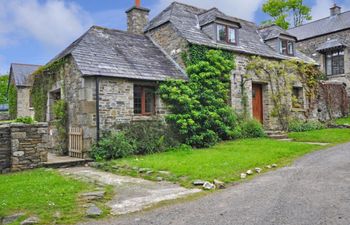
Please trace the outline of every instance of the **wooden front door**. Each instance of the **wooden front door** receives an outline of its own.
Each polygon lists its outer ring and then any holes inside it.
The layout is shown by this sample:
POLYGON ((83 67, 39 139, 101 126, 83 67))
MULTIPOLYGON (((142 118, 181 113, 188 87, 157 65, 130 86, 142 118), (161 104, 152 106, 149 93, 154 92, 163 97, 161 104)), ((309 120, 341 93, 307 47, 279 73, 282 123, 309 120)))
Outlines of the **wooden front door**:
POLYGON ((260 84, 253 84, 252 91, 252 96, 253 114, 254 118, 260 122, 263 123, 263 102, 262 89, 262 85, 260 84))

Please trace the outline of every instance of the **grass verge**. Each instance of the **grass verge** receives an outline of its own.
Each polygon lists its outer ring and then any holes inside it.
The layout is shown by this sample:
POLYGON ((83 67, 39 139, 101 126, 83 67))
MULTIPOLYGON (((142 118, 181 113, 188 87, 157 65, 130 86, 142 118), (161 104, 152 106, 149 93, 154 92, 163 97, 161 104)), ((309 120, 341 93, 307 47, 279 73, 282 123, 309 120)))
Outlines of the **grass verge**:
MULTIPOLYGON (((128 175, 148 179, 155 180, 160 177, 166 180, 177 182, 184 186, 189 187, 193 180, 199 179, 211 181, 217 179, 229 183, 240 180, 240 173, 244 172, 249 169, 253 169, 257 167, 263 168, 274 163, 280 166, 288 164, 297 158, 313 151, 322 149, 327 147, 295 142, 285 142, 263 138, 261 139, 249 139, 226 142, 221 143, 211 148, 194 150, 190 149, 183 149, 150 155, 144 156, 136 156, 103 163, 103 169, 123 175, 128 175), (153 173, 140 173, 139 168, 147 168, 153 173), (159 171, 170 171, 169 175, 159 171)), ((327 129, 323 130, 295 133, 291 133, 290 137, 302 142, 325 142, 335 144, 350 141, 350 130, 344 129, 327 129)))
POLYGON ((257 167, 263 168, 267 165, 275 163, 280 165, 289 163, 295 158, 310 152, 320 149, 321 147, 307 144, 283 142, 269 139, 248 139, 221 143, 211 148, 194 150, 190 149, 184 150, 177 150, 156 154, 146 156, 126 158, 105 163, 105 167, 120 174, 146 178, 147 179, 154 179, 160 176, 167 180, 171 181, 178 182, 184 186, 190 186, 193 180, 199 179, 211 181, 217 179, 226 182, 233 182, 240 179, 240 173, 244 172, 249 169, 253 169, 257 167), (136 168, 148 168, 154 171, 152 174, 139 173, 136 168), (169 171, 170 175, 164 175, 158 171, 169 171), (118 168, 114 170, 110 168, 118 168))
POLYGON ((340 118, 336 120, 336 124, 339 125, 343 125, 347 124, 345 125, 350 125, 350 117, 346 117, 344 118, 340 118))
MULTIPOLYGON (((94 190, 95 186, 90 184, 72 179, 61 175, 57 172, 53 170, 41 169, 34 170, 10 174, 0 176, 0 218, 6 216, 12 215, 18 212, 25 213, 27 217, 34 215, 40 217, 40 224, 73 224, 83 219, 85 215, 84 209, 81 205, 85 203, 79 200, 79 193, 94 190)), ((19 220, 13 224, 19 224, 19 220)))
POLYGON ((344 143, 350 141, 350 129, 325 129, 323 130, 319 130, 304 132, 294 132, 289 134, 289 137, 295 140, 295 141, 306 142, 315 142, 324 143, 337 144, 344 143))

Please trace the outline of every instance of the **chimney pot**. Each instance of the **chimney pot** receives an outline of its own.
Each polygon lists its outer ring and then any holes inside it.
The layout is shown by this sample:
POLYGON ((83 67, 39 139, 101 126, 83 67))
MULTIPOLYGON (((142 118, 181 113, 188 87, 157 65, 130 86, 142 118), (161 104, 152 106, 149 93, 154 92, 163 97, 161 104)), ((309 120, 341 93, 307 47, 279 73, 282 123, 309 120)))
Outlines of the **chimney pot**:
POLYGON ((139 8, 141 7, 141 0, 136 0, 135 6, 139 8))

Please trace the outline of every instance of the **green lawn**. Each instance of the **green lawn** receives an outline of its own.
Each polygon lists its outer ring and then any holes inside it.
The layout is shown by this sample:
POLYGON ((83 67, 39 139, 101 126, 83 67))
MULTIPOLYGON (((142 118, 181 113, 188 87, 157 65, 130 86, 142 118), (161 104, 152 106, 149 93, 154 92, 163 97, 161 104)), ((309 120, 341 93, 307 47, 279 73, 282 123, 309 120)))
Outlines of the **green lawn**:
MULTIPOLYGON (((54 220, 58 224, 73 224, 80 220, 84 217, 84 210, 78 202, 79 193, 93 190, 94 186, 89 184, 65 177, 52 170, 39 169, 35 170, 4 175, 0 175, 0 217, 13 214, 17 212, 21 212, 26 213, 26 217, 34 215, 39 217, 42 224, 54 224, 54 220), (54 218, 55 213, 61 215, 59 219, 54 218)), ((18 220, 15 224, 19 224, 18 220)))
POLYGON ((339 125, 344 125, 345 124, 350 125, 350 117, 344 117, 346 118, 341 118, 336 120, 336 124, 339 125))
POLYGON ((288 137, 292 138, 297 141, 308 142, 316 142, 325 143, 338 144, 350 141, 349 139, 350 135, 350 129, 323 129, 325 130, 320 130, 305 132, 298 132, 290 133, 288 137))
MULTIPOLYGON (((165 179, 178 182, 185 186, 189 186, 193 180, 200 179, 212 181, 214 179, 218 179, 225 182, 232 182, 240 179, 240 173, 244 172, 249 169, 253 169, 257 167, 263 168, 267 165, 275 163, 280 165, 288 163, 295 158, 321 148, 317 146, 300 143, 292 143, 266 139, 247 139, 237 141, 225 142, 208 149, 192 150, 181 150, 162 153, 139 157, 134 157, 112 161, 108 163, 105 167, 110 169, 120 167, 120 169, 114 171, 121 174, 126 174, 134 176, 145 176, 136 172, 131 168, 135 167, 142 168, 149 168, 155 171, 169 171, 173 175, 164 177, 165 179)), ((154 173, 151 177, 145 177, 151 179, 161 175, 154 173)))
MULTIPOLYGON (((144 156, 132 157, 104 163, 103 168, 119 174, 129 175, 149 179, 154 179, 159 176, 167 180, 178 182, 185 186, 190 186, 193 180, 200 179, 211 181, 215 178, 225 182, 233 182, 240 179, 240 173, 244 172, 249 169, 253 169, 257 167, 263 168, 266 172, 265 166, 275 163, 280 166, 288 164, 298 157, 319 149, 327 147, 293 142, 285 142, 262 138, 264 139, 250 139, 225 142, 208 149, 190 150, 180 150, 167 152, 144 156), (154 171, 151 175, 137 172, 136 168, 149 168, 154 171), (172 175, 163 175, 157 171, 169 171, 172 175)), ((328 129, 324 130, 289 134, 298 141, 319 142, 325 142, 335 144, 350 141, 350 130, 342 129, 328 129)))

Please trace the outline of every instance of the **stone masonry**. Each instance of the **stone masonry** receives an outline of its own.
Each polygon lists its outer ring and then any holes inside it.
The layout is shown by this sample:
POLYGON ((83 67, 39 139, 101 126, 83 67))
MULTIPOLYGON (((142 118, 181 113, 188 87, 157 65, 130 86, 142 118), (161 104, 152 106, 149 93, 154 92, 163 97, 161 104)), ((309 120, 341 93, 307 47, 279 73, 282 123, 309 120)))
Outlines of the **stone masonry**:
POLYGON ((150 10, 145 8, 135 6, 130 9, 126 11, 127 15, 127 18, 128 32, 136 34, 143 34, 145 26, 147 25, 148 21, 148 17, 150 10))
MULTIPOLYGON (((325 72, 325 55, 318 52, 316 50, 321 44, 326 42, 327 40, 331 40, 336 39, 343 43, 350 44, 350 29, 313 38, 304 40, 297 42, 297 48, 308 56, 312 58, 319 63, 321 70, 325 72)), ((349 97, 350 97, 350 49, 345 47, 344 52, 344 74, 329 76, 327 77, 331 82, 335 82, 342 83, 346 84, 349 97)))
POLYGON ((14 172, 29 169, 35 168, 40 166, 47 161, 47 151, 48 131, 48 127, 47 123, 38 123, 33 125, 23 124, 5 124, 0 126, 0 172, 14 172))

